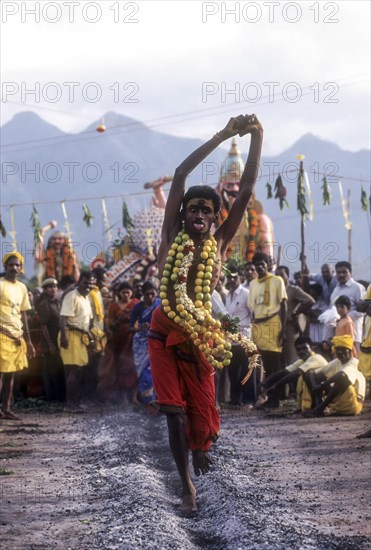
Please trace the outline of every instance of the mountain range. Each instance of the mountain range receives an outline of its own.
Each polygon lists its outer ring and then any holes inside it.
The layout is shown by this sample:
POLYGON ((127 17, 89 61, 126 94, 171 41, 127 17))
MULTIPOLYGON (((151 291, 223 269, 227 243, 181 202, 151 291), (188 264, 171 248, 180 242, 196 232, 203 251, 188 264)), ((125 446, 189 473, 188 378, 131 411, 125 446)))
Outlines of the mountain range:
MULTIPOLYGON (((143 184, 165 174, 172 174, 181 161, 201 144, 200 140, 169 135, 148 127, 139 121, 111 112, 104 115, 105 132, 95 131, 102 121, 96 121, 78 134, 66 133, 45 121, 34 112, 22 112, 1 127, 2 152, 1 167, 1 216, 9 235, 2 241, 3 253, 10 248, 11 208, 18 242, 26 256, 26 272, 32 272, 32 234, 30 219, 33 203, 36 208, 42 225, 46 225, 51 219, 57 220, 59 228, 63 229, 64 220, 60 201, 64 202, 78 254, 88 260, 86 249, 92 243, 96 244, 90 249, 99 250, 109 245, 102 217, 102 198, 105 197, 108 224, 112 226, 111 233, 114 238, 121 223, 122 197, 126 202, 131 214, 149 205, 151 194, 144 191, 143 184), (88 205, 94 219, 92 227, 88 228, 82 220, 84 202, 88 205)), ((293 271, 299 268, 300 218, 296 206, 298 154, 305 155, 304 165, 308 173, 314 209, 314 219, 306 224, 306 252, 309 268, 317 273, 322 263, 348 259, 349 235, 345 228, 338 182, 340 177, 345 198, 350 200, 351 238, 354 277, 370 280, 370 214, 361 209, 361 187, 370 195, 370 150, 363 150, 356 152, 344 151, 334 143, 306 133, 288 149, 276 156, 263 156, 261 162, 261 172, 257 185, 257 197, 274 223, 276 241, 282 248, 282 262, 293 271), (266 182, 274 186, 278 172, 282 174, 289 206, 280 211, 277 200, 267 200, 266 182), (332 198, 329 206, 323 206, 321 185, 325 173, 330 186, 332 198)), ((189 177, 188 185, 203 183, 214 186, 218 182, 221 165, 226 157, 230 145, 228 141, 212 153, 189 177)), ((237 140, 245 160, 248 146, 248 138, 237 140)))

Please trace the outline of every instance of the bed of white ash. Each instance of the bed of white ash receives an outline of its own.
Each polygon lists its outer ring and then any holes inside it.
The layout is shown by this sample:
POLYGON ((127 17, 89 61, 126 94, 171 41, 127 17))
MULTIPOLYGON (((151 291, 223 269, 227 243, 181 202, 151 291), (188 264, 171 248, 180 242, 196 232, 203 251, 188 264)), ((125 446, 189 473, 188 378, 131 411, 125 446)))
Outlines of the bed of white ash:
POLYGON ((22 412, 22 422, 2 421, 0 425, 0 472, 10 474, 0 476, 1 533, 0 548, 16 550, 21 549, 107 550, 122 549, 233 549, 371 549, 370 468, 371 439, 356 440, 355 436, 371 426, 371 414, 369 406, 367 412, 358 418, 342 417, 307 419, 290 414, 282 408, 273 414, 233 410, 223 410, 221 437, 212 449, 213 467, 209 474, 196 479, 199 512, 188 519, 179 515, 180 485, 168 446, 166 420, 163 416, 154 416, 141 409, 121 408, 96 409, 76 416, 60 412, 22 412))

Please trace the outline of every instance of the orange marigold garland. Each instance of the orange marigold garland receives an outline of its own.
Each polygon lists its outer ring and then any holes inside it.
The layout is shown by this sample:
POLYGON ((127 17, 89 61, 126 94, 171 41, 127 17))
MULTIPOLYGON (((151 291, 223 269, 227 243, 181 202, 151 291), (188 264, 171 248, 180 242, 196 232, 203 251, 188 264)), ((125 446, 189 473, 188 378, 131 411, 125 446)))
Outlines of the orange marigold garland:
MULTIPOLYGON (((68 242, 63 243, 62 254, 62 262, 63 276, 68 275, 73 277, 75 270, 75 258, 74 253, 70 246, 68 242)), ((56 252, 54 248, 49 248, 46 251, 45 256, 46 266, 45 264, 46 277, 56 277, 56 252)))

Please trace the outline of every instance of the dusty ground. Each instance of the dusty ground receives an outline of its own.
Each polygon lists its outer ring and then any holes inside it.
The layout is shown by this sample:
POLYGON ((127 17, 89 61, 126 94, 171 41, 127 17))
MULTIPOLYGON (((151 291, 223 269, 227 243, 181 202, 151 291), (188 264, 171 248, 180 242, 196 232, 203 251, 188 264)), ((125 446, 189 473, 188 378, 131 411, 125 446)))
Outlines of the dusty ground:
POLYGON ((199 495, 199 514, 189 519, 178 516, 179 486, 168 448, 165 418, 151 416, 141 410, 121 409, 98 409, 78 416, 56 411, 22 411, 22 422, 0 421, 0 474, 0 491, 0 547, 8 550, 27 549, 97 550, 102 549, 251 549, 371 549, 370 477, 371 439, 359 440, 354 437, 371 426, 371 414, 369 405, 365 414, 357 418, 330 417, 318 420, 295 417, 282 408, 274 415, 254 412, 222 411, 222 436, 213 449, 214 469, 209 475, 196 481, 199 495))

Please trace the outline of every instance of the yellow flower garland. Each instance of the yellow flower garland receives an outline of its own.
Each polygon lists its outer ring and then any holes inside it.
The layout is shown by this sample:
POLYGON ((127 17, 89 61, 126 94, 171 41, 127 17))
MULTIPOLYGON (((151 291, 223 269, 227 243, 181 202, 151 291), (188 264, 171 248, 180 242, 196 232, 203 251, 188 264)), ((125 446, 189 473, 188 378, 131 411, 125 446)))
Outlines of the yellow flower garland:
POLYGON ((239 343, 244 349, 246 354, 251 357, 249 367, 255 367, 258 362, 257 348, 253 342, 240 334, 233 334, 222 330, 221 322, 212 318, 211 286, 212 272, 217 249, 216 239, 211 234, 204 242, 197 269, 197 273, 195 281, 195 302, 191 300, 187 293, 187 283, 188 273, 194 258, 195 246, 193 241, 188 234, 181 230, 178 234, 168 253, 161 280, 160 295, 164 312, 187 332, 196 347, 203 352, 212 366, 216 368, 222 368, 229 365, 232 356, 231 347, 231 342, 239 343), (175 312, 171 307, 168 297, 168 285, 171 280, 174 285, 176 304, 175 312))

